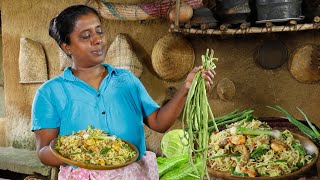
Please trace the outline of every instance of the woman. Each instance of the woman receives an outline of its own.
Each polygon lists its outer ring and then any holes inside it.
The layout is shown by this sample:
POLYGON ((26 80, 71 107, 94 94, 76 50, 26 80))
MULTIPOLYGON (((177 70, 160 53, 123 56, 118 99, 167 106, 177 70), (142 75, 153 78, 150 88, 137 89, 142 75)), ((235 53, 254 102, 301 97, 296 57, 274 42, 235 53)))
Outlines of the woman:
MULTIPOLYGON (((46 82, 37 90, 32 107, 32 129, 35 134, 38 157, 44 165, 60 167, 59 179, 132 179, 136 177, 140 179, 157 179, 158 175, 155 154, 146 150, 143 123, 156 132, 166 132, 178 117, 182 110, 189 89, 196 72, 202 69, 201 67, 194 68, 187 77, 182 86, 173 99, 161 108, 151 98, 139 80, 133 74, 126 70, 114 68, 106 64, 100 64, 105 60, 106 50, 106 42, 105 35, 101 26, 101 20, 97 11, 90 7, 82 5, 75 5, 67 8, 51 21, 49 29, 50 35, 73 61, 72 67, 67 67, 61 75, 46 82), (89 124, 108 133, 133 143, 138 148, 140 155, 137 161, 121 169, 105 171, 95 171, 69 166, 55 157, 50 151, 49 143, 59 135, 67 135, 87 128, 89 124)), ((214 77, 214 71, 203 71, 203 75, 209 88, 214 77)))

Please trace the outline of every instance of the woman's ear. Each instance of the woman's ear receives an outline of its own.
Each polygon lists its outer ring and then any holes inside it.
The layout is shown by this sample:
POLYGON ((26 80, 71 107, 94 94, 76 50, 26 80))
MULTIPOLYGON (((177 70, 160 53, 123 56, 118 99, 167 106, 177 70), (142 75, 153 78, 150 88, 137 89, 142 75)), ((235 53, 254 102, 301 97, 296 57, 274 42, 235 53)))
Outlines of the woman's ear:
POLYGON ((69 56, 73 55, 72 54, 71 49, 70 51, 70 46, 65 43, 62 43, 60 47, 61 47, 64 52, 69 56))

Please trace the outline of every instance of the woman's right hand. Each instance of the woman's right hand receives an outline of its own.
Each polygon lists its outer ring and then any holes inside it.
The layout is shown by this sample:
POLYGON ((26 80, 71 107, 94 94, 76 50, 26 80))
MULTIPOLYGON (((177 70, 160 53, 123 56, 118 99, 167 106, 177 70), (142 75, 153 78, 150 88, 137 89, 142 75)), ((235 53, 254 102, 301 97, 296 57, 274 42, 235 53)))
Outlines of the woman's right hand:
POLYGON ((35 135, 36 143, 36 151, 39 158, 42 164, 46 165, 51 166, 57 167, 61 165, 62 165, 66 164, 60 160, 53 155, 49 147, 52 140, 58 137, 59 131, 58 127, 54 129, 43 129, 34 131, 35 135))

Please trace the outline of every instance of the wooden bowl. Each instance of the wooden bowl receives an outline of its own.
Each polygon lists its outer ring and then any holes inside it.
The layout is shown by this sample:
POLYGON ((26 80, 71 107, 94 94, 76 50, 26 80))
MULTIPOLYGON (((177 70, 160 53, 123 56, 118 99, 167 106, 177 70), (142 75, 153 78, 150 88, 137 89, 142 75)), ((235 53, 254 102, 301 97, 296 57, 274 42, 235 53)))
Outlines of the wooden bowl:
POLYGON ((252 180, 256 179, 261 180, 286 180, 293 179, 306 172, 310 170, 313 165, 317 162, 319 151, 316 145, 308 138, 302 135, 296 133, 292 133, 294 137, 295 138, 299 140, 304 147, 306 151, 307 154, 315 154, 315 158, 309 163, 298 170, 288 174, 280 176, 270 177, 246 177, 232 176, 230 172, 226 172, 215 170, 212 169, 208 167, 208 171, 211 176, 219 178, 226 180, 252 180))
POLYGON ((110 170, 120 168, 128 165, 136 161, 139 155, 139 151, 138 150, 134 145, 127 141, 123 140, 122 141, 127 144, 128 144, 131 149, 136 152, 136 156, 132 157, 133 158, 129 161, 123 164, 115 165, 99 165, 89 164, 81 162, 74 161, 65 157, 62 156, 55 148, 55 146, 57 142, 57 138, 53 140, 52 140, 50 144, 50 149, 51 151, 54 155, 56 157, 62 161, 70 165, 71 165, 87 169, 96 170, 110 170))

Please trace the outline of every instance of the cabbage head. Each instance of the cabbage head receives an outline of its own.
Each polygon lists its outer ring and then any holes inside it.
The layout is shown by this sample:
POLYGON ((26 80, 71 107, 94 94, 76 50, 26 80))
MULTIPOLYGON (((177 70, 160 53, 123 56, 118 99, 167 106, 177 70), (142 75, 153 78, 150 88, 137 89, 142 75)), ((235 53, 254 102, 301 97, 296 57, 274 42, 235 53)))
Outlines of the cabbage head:
POLYGON ((179 155, 188 154, 188 143, 187 134, 186 132, 185 134, 183 129, 175 129, 165 133, 161 141, 161 146, 162 154, 166 156, 168 158, 174 157, 179 155))

